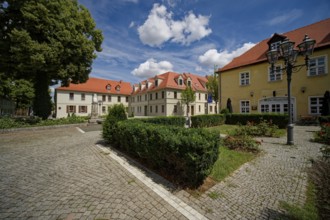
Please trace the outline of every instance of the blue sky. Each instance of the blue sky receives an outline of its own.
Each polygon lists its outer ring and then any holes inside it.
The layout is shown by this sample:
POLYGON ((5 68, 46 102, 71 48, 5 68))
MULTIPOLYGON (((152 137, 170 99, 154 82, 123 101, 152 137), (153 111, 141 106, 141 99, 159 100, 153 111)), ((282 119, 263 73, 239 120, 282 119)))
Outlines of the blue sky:
POLYGON ((279 0, 275 1, 267 0, 160 0, 78 0, 78 2, 88 8, 92 15, 98 28, 103 31, 104 39, 102 46, 103 51, 97 54, 90 76, 115 80, 122 80, 135 83, 147 78, 167 71, 188 72, 202 75, 211 74, 215 65, 221 67, 260 41, 271 36, 275 32, 282 33, 325 19, 330 17, 330 0, 279 0))

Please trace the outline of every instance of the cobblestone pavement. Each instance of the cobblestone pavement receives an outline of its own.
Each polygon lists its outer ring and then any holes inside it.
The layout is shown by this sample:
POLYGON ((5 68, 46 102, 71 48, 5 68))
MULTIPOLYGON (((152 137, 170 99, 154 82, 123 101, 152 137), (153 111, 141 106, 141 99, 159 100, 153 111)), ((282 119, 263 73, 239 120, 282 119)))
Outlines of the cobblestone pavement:
POLYGON ((179 191, 176 195, 192 207, 210 219, 278 219, 283 215, 283 211, 279 207, 279 202, 284 201, 289 203, 302 205, 305 201, 305 194, 307 182, 306 168, 310 167, 310 159, 314 159, 320 155, 319 150, 322 145, 317 143, 310 142, 314 131, 318 130, 318 127, 310 127, 296 126, 294 130, 295 146, 286 146, 286 137, 280 138, 262 138, 263 142, 261 147, 263 151, 262 155, 251 162, 244 165, 230 176, 210 189, 197 199, 184 191, 179 191), (211 193, 219 198, 213 199, 207 195, 211 193))
POLYGON ((95 145, 101 139, 99 131, 93 131, 82 134, 75 128, 29 131, 24 131, 13 133, 0 134, 0 219, 83 219, 186 219, 183 215, 123 168, 105 153, 100 151, 95 145))
MULTIPOLYGON (((148 219, 186 219, 180 212, 149 188, 115 161, 105 152, 95 146, 101 142, 100 132, 90 128, 81 129, 87 133, 81 133, 75 128, 60 129, 33 131, 23 131, 15 133, 0 134, 0 219, 148 219)), ((304 204, 307 179, 306 168, 310 167, 310 160, 319 156, 320 144, 309 142, 313 131, 317 131, 318 127, 304 127, 296 126, 294 130, 295 146, 286 146, 286 137, 280 138, 262 138, 262 145, 263 153, 253 161, 244 165, 230 176, 210 189, 204 194, 197 198, 183 190, 175 190, 173 194, 209 219, 277 219, 283 212, 279 207, 280 201, 298 204, 304 204), (215 199, 210 198, 209 193, 217 195, 215 199)))

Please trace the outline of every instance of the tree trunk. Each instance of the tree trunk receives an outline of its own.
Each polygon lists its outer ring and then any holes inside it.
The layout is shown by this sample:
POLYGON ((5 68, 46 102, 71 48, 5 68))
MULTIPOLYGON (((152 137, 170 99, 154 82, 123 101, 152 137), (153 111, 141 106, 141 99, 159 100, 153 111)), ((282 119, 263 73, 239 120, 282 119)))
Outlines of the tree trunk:
POLYGON ((51 97, 49 93, 49 79, 47 73, 40 72, 36 74, 36 77, 34 82, 35 96, 33 106, 34 115, 35 115, 42 118, 43 119, 47 119, 48 117, 51 113, 51 97))

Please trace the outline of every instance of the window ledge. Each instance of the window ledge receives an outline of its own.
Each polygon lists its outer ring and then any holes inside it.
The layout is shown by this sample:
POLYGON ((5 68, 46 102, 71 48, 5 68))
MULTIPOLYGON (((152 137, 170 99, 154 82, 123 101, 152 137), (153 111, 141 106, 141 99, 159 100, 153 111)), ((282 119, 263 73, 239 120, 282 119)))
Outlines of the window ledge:
POLYGON ((313 75, 307 75, 308 78, 321 77, 327 76, 329 74, 327 73, 323 73, 325 74, 313 75))
POLYGON ((282 82, 284 80, 282 79, 278 80, 274 80, 270 81, 272 80, 268 80, 268 83, 275 83, 282 82))
POLYGON ((249 84, 245 84, 247 85, 240 85, 240 87, 246 87, 251 85, 249 84))

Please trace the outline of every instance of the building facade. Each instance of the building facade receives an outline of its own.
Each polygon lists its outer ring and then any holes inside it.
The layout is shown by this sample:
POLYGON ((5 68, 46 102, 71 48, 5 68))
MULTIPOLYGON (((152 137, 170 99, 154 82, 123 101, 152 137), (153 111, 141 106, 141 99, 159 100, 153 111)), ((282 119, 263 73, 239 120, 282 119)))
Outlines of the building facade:
POLYGON ((187 113, 187 107, 181 103, 181 92, 189 85, 196 92, 196 98, 195 102, 191 103, 188 110, 188 115, 215 114, 215 103, 211 100, 208 99, 208 93, 206 87, 207 78, 189 73, 185 73, 181 74, 172 72, 166 72, 168 73, 161 74, 143 81, 138 84, 133 85, 133 90, 129 109, 131 114, 135 116, 185 116, 187 113))
MULTIPOLYGON (((325 92, 330 90, 329 60, 330 52, 330 18, 316 23, 282 34, 275 34, 270 38, 262 41, 240 56, 234 59, 224 67, 218 70, 221 93, 221 109, 226 107, 226 100, 230 99, 234 113, 288 113, 287 83, 286 72, 281 69, 284 67, 284 61, 280 58, 275 66, 274 71, 271 71, 271 67, 266 58, 266 53, 271 49, 275 49, 286 37, 297 44, 301 43, 306 33, 312 39, 316 40, 314 52, 310 57, 308 71, 305 67, 295 68, 292 75, 291 90, 291 106, 293 114, 293 119, 296 121, 306 117, 310 117, 319 116, 321 112, 323 96, 325 92)), ((305 58, 303 57, 298 57, 296 64, 305 64, 305 58)))
POLYGON ((122 103, 127 108, 129 104, 129 97, 132 91, 131 83, 120 81, 115 81, 96 78, 90 78, 86 83, 76 84, 71 84, 67 87, 60 87, 55 89, 56 117, 57 118, 61 118, 66 117, 70 114, 74 114, 78 116, 90 116, 92 112, 92 106, 93 102, 97 103, 97 107, 96 111, 98 115, 104 115, 108 113, 108 107, 114 104, 122 103))

